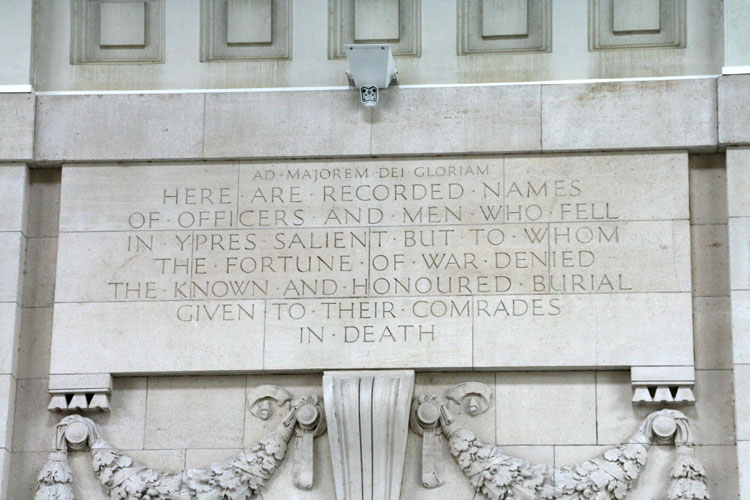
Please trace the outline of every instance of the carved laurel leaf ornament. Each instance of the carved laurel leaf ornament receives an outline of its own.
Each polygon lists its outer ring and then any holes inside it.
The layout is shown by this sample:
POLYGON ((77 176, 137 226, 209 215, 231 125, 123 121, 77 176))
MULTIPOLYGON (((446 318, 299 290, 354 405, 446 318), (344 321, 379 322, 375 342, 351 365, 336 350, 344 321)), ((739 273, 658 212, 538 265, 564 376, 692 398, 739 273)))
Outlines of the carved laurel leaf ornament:
MULTIPOLYGON (((49 460, 39 476, 35 500, 74 500, 73 476, 67 462, 67 449, 80 450, 89 448, 95 475, 112 500, 248 500, 257 496, 286 456, 288 442, 295 432, 295 427, 299 425, 297 414, 300 408, 314 404, 324 427, 323 409, 317 396, 306 396, 296 401, 276 429, 230 462, 213 464, 205 469, 189 469, 175 473, 166 473, 154 470, 133 460, 101 438, 98 426, 91 419, 76 415, 65 417, 57 426, 55 449, 50 455, 49 460)), ((305 428, 312 424, 307 420, 305 428)))
MULTIPOLYGON (((599 457, 571 467, 555 467, 534 464, 503 454, 497 447, 483 442, 470 430, 458 426, 446 404, 440 405, 440 427, 447 438, 450 452, 475 489, 491 500, 625 500, 647 462, 648 448, 655 443, 675 443, 677 457, 671 472, 668 500, 706 500, 710 498, 706 484, 705 470, 695 456, 687 417, 679 411, 667 409, 655 412, 648 416, 638 430, 626 443, 609 450, 599 457)), ((431 396, 418 401, 434 404, 438 397, 431 396)))

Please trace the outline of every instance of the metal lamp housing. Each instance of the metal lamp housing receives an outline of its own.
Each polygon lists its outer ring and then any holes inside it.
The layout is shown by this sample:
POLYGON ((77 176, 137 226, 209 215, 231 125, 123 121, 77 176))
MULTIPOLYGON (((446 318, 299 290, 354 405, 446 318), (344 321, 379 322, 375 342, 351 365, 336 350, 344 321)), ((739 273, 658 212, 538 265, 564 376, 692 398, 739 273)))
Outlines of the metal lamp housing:
POLYGON ((375 106, 379 101, 379 89, 386 88, 392 83, 396 82, 398 73, 395 67, 395 63, 390 44, 349 44, 344 46, 350 68, 347 72, 347 76, 351 85, 359 89, 361 102, 366 106, 375 106))

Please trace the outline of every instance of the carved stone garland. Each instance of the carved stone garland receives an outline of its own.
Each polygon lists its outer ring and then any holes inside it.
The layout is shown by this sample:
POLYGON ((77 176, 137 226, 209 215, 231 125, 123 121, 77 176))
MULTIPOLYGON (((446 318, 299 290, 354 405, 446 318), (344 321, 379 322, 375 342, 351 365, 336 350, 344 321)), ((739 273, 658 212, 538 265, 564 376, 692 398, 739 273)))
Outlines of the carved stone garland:
MULTIPOLYGON (((545 465, 534 465, 502 453, 497 447, 482 442, 469 430, 458 426, 448 407, 435 396, 424 394, 413 401, 410 424, 413 430, 423 436, 422 483, 427 488, 438 487, 443 483, 439 452, 443 435, 447 438, 451 453, 476 490, 490 500, 625 500, 646 463, 648 449, 652 444, 673 442, 677 450, 677 458, 672 469, 668 494, 668 500, 709 500, 705 471, 695 456, 687 417, 679 411, 666 409, 650 414, 639 429, 627 442, 577 466, 556 468, 545 465)), ((64 418, 57 427, 55 448, 39 478, 35 500, 74 500, 73 477, 67 462, 67 450, 90 449, 95 475, 112 499, 169 500, 248 500, 257 495, 285 457, 288 443, 293 435, 298 435, 294 473, 295 486, 308 490, 312 485, 312 439, 325 432, 326 424, 320 397, 309 395, 297 400, 277 428, 231 462, 213 464, 209 469, 190 469, 177 473, 163 473, 139 464, 101 438, 97 425, 90 419, 77 415, 64 418)))
MULTIPOLYGON (((445 404, 440 403, 436 396, 424 395, 415 400, 412 416, 412 428, 433 440, 442 432, 447 438, 451 453, 474 487, 490 500, 619 500, 625 499, 646 463, 648 449, 654 443, 674 442, 677 452, 677 458, 671 472, 671 481, 668 493, 668 500, 706 500, 710 498, 706 485, 705 470, 694 454, 687 417, 679 411, 667 409, 655 412, 648 416, 640 428, 626 443, 608 451, 602 456, 573 467, 556 468, 545 465, 534 465, 501 453, 497 447, 481 442, 471 430, 459 427, 445 404)), ((423 467, 427 466, 431 470, 423 471, 424 486, 436 486, 443 482, 435 477, 434 460, 423 460, 423 467)), ((435 442, 430 442, 429 449, 434 450, 435 442)))
MULTIPOLYGON (((169 500, 248 500, 259 494, 266 482, 276 470, 285 457, 288 443, 298 425, 297 433, 304 437, 298 447, 311 446, 313 436, 325 430, 325 419, 319 396, 309 395, 297 400, 274 432, 267 434, 256 444, 229 463, 217 463, 206 469, 190 469, 177 473, 162 473, 140 464, 113 447, 101 437, 97 425, 90 419, 77 415, 67 416, 57 426, 55 448, 39 477, 35 500, 74 500, 72 473, 67 462, 67 448, 75 450, 90 449, 95 475, 112 499, 169 500)), ((312 484, 311 472, 302 466, 296 473, 302 476, 298 485, 309 488, 312 484)), ((310 460, 310 453, 297 451, 310 460)))

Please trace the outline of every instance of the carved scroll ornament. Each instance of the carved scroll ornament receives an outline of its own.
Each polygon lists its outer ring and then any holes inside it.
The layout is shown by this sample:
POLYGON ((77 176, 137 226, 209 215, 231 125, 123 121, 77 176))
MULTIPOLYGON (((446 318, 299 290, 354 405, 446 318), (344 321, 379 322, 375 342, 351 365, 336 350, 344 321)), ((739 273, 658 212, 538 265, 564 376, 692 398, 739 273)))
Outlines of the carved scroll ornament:
MULTIPOLYGON (((653 444, 673 442, 678 455, 671 471, 667 500, 706 500, 710 498, 706 485, 705 470, 694 454, 687 417, 679 411, 667 409, 655 412, 648 416, 637 432, 625 443, 606 452, 602 456, 573 467, 553 467, 545 465, 535 465, 502 453, 497 447, 480 441, 473 432, 457 425, 453 416, 445 404, 439 404, 436 396, 422 396, 415 403, 413 419, 420 420, 420 414, 429 415, 435 413, 432 408, 420 410, 420 406, 431 405, 438 409, 440 430, 447 438, 450 451, 459 466, 475 488, 491 500, 625 500, 646 464, 648 448, 653 444)), ((434 474, 434 460, 427 459, 422 465, 428 464, 434 474)))
POLYGON ((67 449, 80 450, 89 448, 96 477, 112 499, 167 500, 248 500, 258 495, 285 457, 288 443, 299 423, 298 413, 304 415, 303 429, 326 427, 320 399, 315 394, 298 399, 277 428, 233 460, 226 463, 216 463, 205 469, 189 469, 176 473, 164 473, 146 467, 116 449, 101 437, 98 426, 90 419, 77 415, 65 417, 57 426, 55 448, 39 477, 35 500, 74 500, 73 476, 67 461, 67 449), (313 423, 308 417, 313 413, 319 419, 313 423))

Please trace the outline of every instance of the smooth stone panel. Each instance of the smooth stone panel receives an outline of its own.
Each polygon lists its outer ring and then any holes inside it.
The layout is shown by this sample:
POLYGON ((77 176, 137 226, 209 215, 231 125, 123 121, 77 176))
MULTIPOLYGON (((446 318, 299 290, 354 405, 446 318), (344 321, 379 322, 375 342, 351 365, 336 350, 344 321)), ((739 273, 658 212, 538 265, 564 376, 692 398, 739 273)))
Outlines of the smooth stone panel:
MULTIPOLYGON (((691 312, 692 308, 690 292, 682 293, 623 294, 524 296, 506 296, 488 299, 487 311, 500 311, 495 315, 481 314, 475 319, 474 334, 474 368, 510 367, 525 368, 553 367, 630 366, 634 365, 649 366, 692 364, 693 356, 691 312), (514 308, 528 310, 524 315, 514 313, 514 308)), ((486 299, 475 298, 475 307, 479 307, 478 301, 486 299)))
POLYGON ((750 441, 738 441, 737 445, 738 457, 738 466, 739 474, 740 490, 742 493, 741 500, 747 500, 750 496, 750 441))
POLYGON ((541 124, 540 87, 536 85, 490 85, 476 86, 421 88, 391 88, 381 92, 381 101, 373 111, 372 120, 372 155, 502 152, 531 152, 541 150, 541 124))
POLYGON ((750 144, 750 75, 718 76, 718 89, 719 141, 721 145, 742 144, 750 144))
MULTIPOLYGON (((738 319, 735 313, 730 313, 731 301, 729 297, 693 297, 693 313, 695 356, 695 369, 731 369, 733 364, 732 333, 732 324, 737 324, 738 319)), ((745 350, 746 359, 750 362, 750 338, 748 338, 745 350)), ((738 349, 742 350, 735 335, 734 358, 738 355, 738 349)), ((750 322, 750 295, 748 301, 747 318, 750 322)))
POLYGON ((18 94, 0 93, 0 161, 6 161, 31 160, 33 156, 35 129, 35 94, 18 94))
POLYGON ((0 276, 0 302, 14 302, 21 303, 23 282, 24 261, 25 257, 26 238, 19 232, 0 232, 0 269, 4 269, 0 276))
POLYGON ((717 140, 716 81, 712 78, 705 79, 609 82, 571 84, 551 84, 542 86, 542 145, 544 151, 664 148, 680 148, 701 149, 716 148, 717 140))
POLYGON ((622 32, 657 31, 661 28, 661 21, 660 2, 655 2, 652 0, 616 0, 613 6, 613 32, 622 32))
POLYGON ((529 2, 526 0, 484 0, 482 4, 481 18, 482 20, 482 38, 517 36, 528 35, 529 27, 529 2))
POLYGON ((11 453, 6 449, 0 447, 0 500, 7 500, 9 498, 10 484, 10 477, 11 453))
POLYGON ((206 94, 205 146, 204 158, 241 158, 370 155, 370 111, 360 104, 357 93, 343 90, 326 90, 322 91, 270 91, 211 93, 206 94))
POLYGON ((26 259, 25 274, 23 282, 23 307, 51 307, 55 299, 54 295, 56 276, 58 238, 27 238, 26 243, 26 259))
POLYGON ((133 2, 131 3, 104 3, 99 6, 100 12, 100 46, 104 47, 133 46, 145 46, 146 2, 133 2))
POLYGON ((0 448, 12 449, 11 444, 13 439, 15 406, 16 400, 16 378, 11 375, 0 375, 0 448))
POLYGON ((18 379, 15 418, 15 423, 13 437, 13 453, 24 452, 49 452, 54 445, 55 429, 60 420, 60 415, 46 410, 50 397, 48 390, 48 379, 18 379))
POLYGON ((734 217, 750 217, 750 181, 750 149, 739 149, 727 149, 726 153, 727 173, 727 200, 729 216, 734 217))
POLYGON ((21 315, 22 319, 19 345, 17 378, 21 379, 26 378, 45 378, 49 375, 51 341, 52 335, 53 307, 40 307, 38 308, 23 308, 21 315))
POLYGON ((606 446, 601 446, 581 444, 579 445, 563 445, 554 447, 554 465, 558 467, 578 465, 593 458, 600 456, 610 448, 606 446))
POLYGON ((163 300, 190 299, 191 294, 186 285, 183 293, 178 292, 176 283, 189 285, 193 267, 190 263, 191 251, 190 243, 180 244, 179 240, 190 239, 191 231, 179 232, 152 231, 144 234, 125 232, 83 232, 61 233, 55 296, 58 303, 125 300, 132 301, 151 299, 163 300), (154 251, 149 251, 145 248, 134 249, 139 240, 153 245, 154 251), (126 285, 132 290, 140 286, 138 292, 127 292, 126 285), (153 283, 153 291, 148 291, 146 283, 153 283), (167 262, 154 260, 160 258, 174 260, 167 262), (181 266, 174 272, 175 262, 181 266))
POLYGON ((739 498, 738 470, 738 461, 737 448, 734 446, 718 446, 708 445, 696 447, 696 456, 704 466, 706 470, 707 482, 708 489, 713 498, 720 499, 735 499, 739 498))
POLYGON ((213 301, 199 302, 182 301, 161 303, 156 302, 56 304, 50 373, 141 373, 258 370, 263 368, 263 328, 264 306, 262 301, 237 300, 222 302, 213 301), (90 335, 80 335, 81 325, 85 325, 90 335))
POLYGON ((14 452, 11 457, 11 465, 9 479, 9 499, 29 499, 33 498, 36 490, 37 480, 40 472, 48 461, 49 452, 14 452))
POLYGON ((729 245, 730 249, 729 253, 730 265, 730 286, 732 290, 750 290, 750 217, 734 217, 729 219, 729 245))
POLYGON ((29 185, 27 237, 56 237, 58 233, 61 172, 61 168, 37 168, 29 170, 29 185))
MULTIPOLYGON (((747 26, 750 25, 750 11, 745 0, 726 0, 722 2, 723 12, 723 45, 724 66, 743 66, 748 64, 748 55, 750 52, 750 33, 748 33, 747 26)), ((746 494, 750 494, 750 489, 743 490, 746 494)))
POLYGON ((38 113, 36 131, 35 159, 39 161, 82 161, 196 159, 202 157, 204 96, 200 93, 173 94, 38 95, 38 113))
POLYGON ((104 165, 102 169, 68 164, 63 168, 60 207, 60 232, 83 231, 158 230, 191 230, 204 228, 200 221, 200 211, 207 211, 211 228, 234 228, 237 188, 238 166, 232 163, 204 164, 194 164, 172 165, 104 165), (224 217, 214 223, 219 215, 224 217))
POLYGON ((738 441, 750 441, 750 365, 746 364, 737 364, 734 368, 735 409, 736 415, 736 437, 738 441))
POLYGON ((359 42, 393 40, 399 40, 399 0, 354 0, 354 13, 355 41, 359 42))
POLYGON ((750 291, 733 291, 731 298, 731 317, 732 339, 734 358, 735 363, 750 364, 750 291))
POLYGON ((0 165, 0 231, 26 231, 26 202, 29 188, 28 183, 28 171, 25 165, 12 165, 4 166, 0 165))
POLYGON ((674 153, 645 153, 524 156, 510 156, 505 158, 504 183, 505 203, 513 205, 535 203, 542 207, 545 221, 575 222, 619 219, 624 220, 664 220, 689 218, 689 166, 687 152, 674 153), (566 208, 563 214, 563 207, 553 210, 556 205, 562 205, 566 208))
POLYGON ((497 445, 531 445, 596 444, 596 395, 595 376, 593 372, 544 372, 540 373, 526 372, 509 373, 498 373, 496 385, 497 445))
POLYGON ((617 222, 611 221, 590 223, 550 224, 550 251, 558 252, 554 259, 550 257, 549 291, 563 293, 590 292, 682 292, 690 290, 688 243, 690 227, 687 220, 648 222, 617 222), (586 276, 581 286, 573 286, 570 279, 566 282, 563 277, 570 277, 577 273, 586 276), (611 285, 601 286, 600 277, 606 275, 611 285), (593 257, 588 257, 580 251, 593 252, 593 257), (664 273, 663 269, 673 269, 673 273, 664 273), (566 259, 565 255, 574 255, 573 259, 566 259), (593 281, 588 278, 592 275, 596 277, 593 281))
POLYGON ((144 445, 144 434, 147 400, 147 379, 143 377, 124 377, 113 379, 113 385, 111 399, 111 411, 97 414, 90 415, 104 431, 106 439, 117 448, 131 450, 142 449, 144 445))
POLYGON ((16 371, 16 353, 17 343, 19 336, 21 321, 21 309, 17 303, 7 302, 9 303, 0 303, 0 374, 14 374, 16 371))
POLYGON ((727 229, 727 224, 690 225, 691 237, 692 263, 692 279, 694 296, 729 296, 729 253, 727 229))
POLYGON ((243 44, 272 43, 272 0, 229 0, 227 4, 227 44, 243 44))
POLYGON ((222 377, 153 377, 149 379, 145 432, 145 448, 152 449, 199 448, 238 448, 242 446, 243 436, 245 404, 245 376, 224 376, 222 377), (175 411, 175 408, 190 408, 196 411, 175 411))
POLYGON ((689 158, 690 198, 690 216, 692 224, 718 224, 727 222, 727 172, 725 156, 721 154, 691 154, 689 158))

